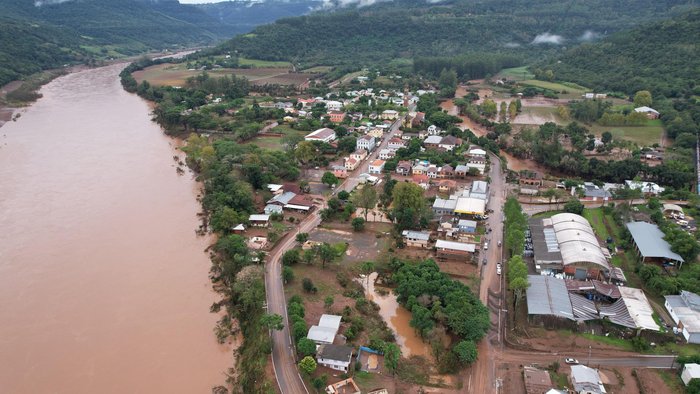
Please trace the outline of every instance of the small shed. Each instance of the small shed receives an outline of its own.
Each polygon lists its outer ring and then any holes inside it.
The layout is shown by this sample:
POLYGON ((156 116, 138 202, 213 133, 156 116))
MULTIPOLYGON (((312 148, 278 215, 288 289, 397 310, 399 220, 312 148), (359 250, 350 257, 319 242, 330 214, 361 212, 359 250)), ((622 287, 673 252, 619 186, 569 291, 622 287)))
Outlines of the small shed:
POLYGON ((681 378, 686 386, 689 384, 692 379, 700 379, 700 364, 694 363, 688 363, 690 364, 685 364, 683 370, 681 374, 681 378))

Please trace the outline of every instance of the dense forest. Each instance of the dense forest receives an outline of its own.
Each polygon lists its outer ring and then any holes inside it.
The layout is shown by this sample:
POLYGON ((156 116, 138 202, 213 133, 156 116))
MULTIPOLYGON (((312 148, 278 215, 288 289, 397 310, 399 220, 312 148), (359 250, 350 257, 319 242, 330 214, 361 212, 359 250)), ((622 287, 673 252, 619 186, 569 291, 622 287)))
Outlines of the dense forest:
POLYGON ((631 95, 640 90, 649 90, 655 97, 662 96, 673 98, 682 97, 689 93, 696 94, 700 93, 698 83, 700 56, 700 47, 698 41, 700 34, 700 10, 694 10, 675 18, 644 25, 634 29, 617 33, 598 43, 586 44, 570 49, 550 64, 542 66, 551 68, 558 80, 573 81, 582 85, 608 91, 618 91, 631 95))
POLYGON ((611 32, 626 29, 647 21, 665 17, 694 5, 695 1, 667 1, 631 0, 612 2, 597 0, 587 2, 544 0, 534 2, 525 0, 468 2, 461 0, 449 0, 437 3, 414 0, 401 0, 390 2, 381 2, 371 6, 332 13, 281 19, 273 24, 258 27, 252 33, 236 37, 219 48, 223 51, 236 50, 248 57, 270 60, 290 60, 303 65, 342 64, 374 64, 394 59, 428 56, 452 56, 485 51, 504 54, 513 54, 530 59, 548 52, 555 53, 565 46, 577 44, 611 32))

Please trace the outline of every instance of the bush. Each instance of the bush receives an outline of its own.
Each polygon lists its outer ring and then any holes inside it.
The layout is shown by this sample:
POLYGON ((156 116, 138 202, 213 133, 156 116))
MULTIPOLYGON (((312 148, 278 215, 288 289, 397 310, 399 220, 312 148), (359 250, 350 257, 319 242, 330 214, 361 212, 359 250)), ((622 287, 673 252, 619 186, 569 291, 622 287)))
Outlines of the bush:
POLYGON ((342 271, 341 271, 336 274, 336 278, 338 282, 341 286, 345 288, 349 284, 350 280, 350 279, 346 273, 342 271))
POLYGON ((315 343, 311 340, 307 338, 300 338, 297 343, 297 351, 300 357, 306 357, 304 356, 314 355, 316 351, 316 347, 315 343))
POLYGON ((351 224, 353 228, 353 230, 358 232, 364 230, 365 222, 364 218, 358 217, 357 217, 352 220, 351 224))
POLYGON ((309 293, 316 293, 318 289, 316 287, 313 283, 310 278, 304 278, 302 281, 302 286, 304 290, 305 291, 309 293))
POLYGON ((291 249, 286 252, 283 256, 282 261, 283 265, 288 266, 293 265, 299 262, 300 260, 300 253, 298 249, 291 249))
POLYGON ((291 267, 285 266, 283 268, 282 275, 284 283, 288 283, 292 281, 294 278, 294 273, 291 267))
POLYGON ((292 332, 293 336, 295 339, 295 341, 300 341, 301 339, 306 337, 308 333, 308 330, 305 322, 301 321, 298 321, 293 324, 292 328, 292 332))

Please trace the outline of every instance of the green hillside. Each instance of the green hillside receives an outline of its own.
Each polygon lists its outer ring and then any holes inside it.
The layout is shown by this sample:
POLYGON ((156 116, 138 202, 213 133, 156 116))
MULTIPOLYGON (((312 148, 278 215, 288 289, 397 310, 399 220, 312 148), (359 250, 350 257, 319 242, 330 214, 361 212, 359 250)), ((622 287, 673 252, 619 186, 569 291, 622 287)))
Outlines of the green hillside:
POLYGON ((631 95, 640 90, 650 90, 655 96, 680 97, 690 93, 700 94, 698 79, 700 73, 700 10, 695 10, 673 19, 643 25, 632 30, 618 33, 598 43, 583 45, 568 51, 550 64, 542 66, 552 68, 557 79, 571 81, 600 90, 624 92, 631 95))
POLYGON ((390 2, 381 2, 371 6, 332 13, 281 19, 272 24, 258 27, 250 34, 238 36, 221 46, 221 50, 236 50, 248 57, 271 60, 290 60, 303 65, 324 64, 374 64, 397 58, 412 58, 418 56, 452 56, 484 51, 518 55, 532 60, 545 53, 557 53, 565 47, 569 47, 605 34, 629 28, 648 21, 664 17, 694 5, 696 1, 682 1, 624 0, 620 1, 590 0, 585 2, 574 0, 486 0, 478 1, 454 0, 432 3, 415 0, 399 0, 390 2))

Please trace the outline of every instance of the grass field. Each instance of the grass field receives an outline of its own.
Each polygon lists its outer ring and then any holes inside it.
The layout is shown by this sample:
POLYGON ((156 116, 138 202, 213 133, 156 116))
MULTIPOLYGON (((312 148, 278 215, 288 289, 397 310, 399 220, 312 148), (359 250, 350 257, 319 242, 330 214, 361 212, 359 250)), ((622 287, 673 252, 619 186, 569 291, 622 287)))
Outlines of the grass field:
POLYGON ((331 66, 317 66, 302 70, 302 72, 309 73, 325 73, 330 71, 335 67, 331 66))
POLYGON ((530 107, 524 106, 521 113, 516 116, 516 118, 511 122, 514 124, 539 125, 549 122, 553 122, 559 124, 564 124, 568 123, 559 116, 558 107, 530 107))
POLYGON ((664 130, 660 120, 649 120, 645 126, 603 126, 596 124, 594 124, 590 127, 591 131, 597 135, 601 135, 603 132, 608 131, 612 133, 614 139, 622 139, 634 142, 641 146, 649 146, 655 143, 659 143, 663 134, 664 130))
MULTIPOLYGON (((278 136, 266 136, 264 135, 256 137, 249 141, 245 142, 245 144, 253 144, 265 149, 276 150, 282 150, 284 147, 282 141, 284 137, 278 136)), ((296 130, 286 125, 281 125, 269 130, 273 133, 280 133, 285 135, 297 135, 302 137, 309 132, 304 131, 296 130)))
POLYGON ((574 83, 567 82, 559 83, 536 80, 532 79, 528 79, 521 82, 521 84, 531 86, 538 87, 551 90, 560 93, 564 91, 570 94, 582 94, 590 90, 574 83))
POLYGON ((239 60, 239 65, 252 66, 258 68, 292 68, 292 63, 285 61, 270 61, 254 59, 250 59, 241 57, 239 60))
POLYGON ((520 66, 522 67, 510 68, 501 70, 498 74, 498 76, 516 80, 528 80, 533 78, 534 74, 529 71, 527 66, 520 66))
MULTIPOLYGON (((290 73, 288 68, 277 67, 273 68, 226 69, 217 69, 205 71, 211 76, 215 77, 234 74, 239 77, 246 77, 251 83, 258 84, 268 84, 297 85, 305 83, 308 79, 313 78, 314 74, 300 73, 290 73)), ((139 83, 145 79, 155 86, 183 86, 186 82, 187 78, 198 75, 203 72, 199 70, 188 70, 185 64, 162 64, 149 67, 143 70, 132 73, 134 77, 139 83)))

